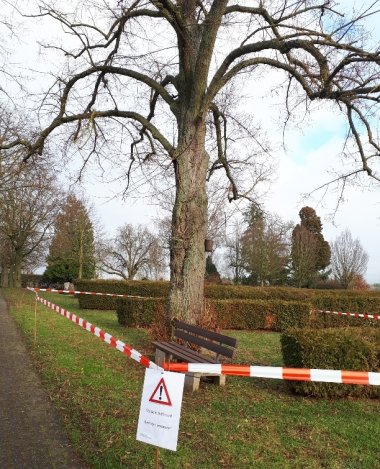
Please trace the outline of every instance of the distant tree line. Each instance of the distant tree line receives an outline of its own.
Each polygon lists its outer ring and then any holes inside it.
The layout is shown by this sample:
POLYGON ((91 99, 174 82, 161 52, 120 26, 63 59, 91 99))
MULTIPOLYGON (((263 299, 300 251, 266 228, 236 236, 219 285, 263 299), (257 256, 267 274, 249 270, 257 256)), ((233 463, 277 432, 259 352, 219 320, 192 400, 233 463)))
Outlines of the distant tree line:
POLYGON ((368 257, 358 239, 354 239, 348 230, 344 231, 331 245, 324 239, 322 232, 323 226, 319 217, 314 209, 310 207, 304 207, 299 211, 300 222, 295 226, 272 214, 265 213, 254 204, 246 211, 243 222, 236 223, 232 236, 227 237, 225 258, 226 263, 232 274, 233 282, 238 284, 265 285, 288 285, 311 288, 319 286, 345 288, 362 288, 366 285, 363 278, 368 262, 368 257))
MULTIPOLYGON (((48 159, 24 168, 15 162, 23 155, 12 155, 14 172, 0 166, 0 283, 2 287, 21 286, 21 273, 32 273, 38 266, 47 265, 42 279, 48 284, 61 284, 83 278, 95 278, 100 275, 114 276, 127 280, 138 278, 157 279, 165 278, 169 262, 170 229, 171 225, 170 219, 163 219, 156 223, 158 230, 154 232, 146 226, 127 223, 119 227, 113 237, 95 236, 97 224, 86 202, 75 195, 63 193, 48 159)), ((224 261, 229 270, 234 283, 263 286, 278 285, 312 288, 318 285, 343 288, 365 288, 364 276, 369 258, 359 240, 354 238, 347 229, 330 245, 322 235, 323 225, 315 210, 310 207, 303 207, 299 213, 300 221, 297 225, 282 220, 279 216, 265 212, 255 204, 251 204, 245 212, 243 218, 233 226, 233 234, 226 238, 224 244, 224 261)), ((221 282, 221 276, 210 254, 206 260, 205 280, 209 282, 221 282)))
MULTIPOLYGON (((23 161, 27 150, 11 148, 0 150, 0 287, 21 287, 21 272, 29 273, 44 264, 46 251, 52 231, 54 221, 60 209, 62 201, 62 192, 59 186, 58 179, 51 160, 51 155, 47 150, 45 157, 32 162, 26 166, 23 161)), ((0 141, 10 135, 17 135, 21 129, 33 133, 33 128, 29 122, 8 111, 5 107, 0 107, 0 141)))

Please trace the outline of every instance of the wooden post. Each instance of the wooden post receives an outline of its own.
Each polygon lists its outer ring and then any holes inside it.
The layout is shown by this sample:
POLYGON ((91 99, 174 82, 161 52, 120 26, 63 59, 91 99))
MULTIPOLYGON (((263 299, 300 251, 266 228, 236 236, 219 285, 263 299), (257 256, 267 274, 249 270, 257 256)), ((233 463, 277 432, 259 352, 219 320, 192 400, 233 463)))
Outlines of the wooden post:
POLYGON ((37 298, 38 298, 36 293, 35 299, 35 303, 34 316, 34 343, 36 343, 36 338, 37 320, 37 298))
POLYGON ((155 469, 159 469, 159 458, 160 452, 158 447, 156 447, 156 464, 155 469))

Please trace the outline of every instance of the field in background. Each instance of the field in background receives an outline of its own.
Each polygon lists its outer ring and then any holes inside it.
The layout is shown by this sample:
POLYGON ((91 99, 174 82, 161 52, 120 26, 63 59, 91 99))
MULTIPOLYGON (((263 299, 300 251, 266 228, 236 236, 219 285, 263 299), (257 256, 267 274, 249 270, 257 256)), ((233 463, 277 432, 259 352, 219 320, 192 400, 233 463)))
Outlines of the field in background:
MULTIPOLYGON (((379 460, 380 422, 380 400, 356 399, 309 399, 291 395, 284 381, 232 377, 228 377, 225 389, 206 384, 196 393, 184 395, 180 433, 177 453, 161 450, 161 467, 170 468, 341 468, 375 468, 379 460)), ((4 293, 10 305, 10 310, 23 332, 43 382, 59 412, 69 434, 77 450, 93 468, 154 468, 155 448, 135 440, 144 368, 71 322, 38 303, 38 319, 37 342, 33 342, 34 312, 34 295, 24 291, 7 289, 4 293)), ((146 329, 120 328, 114 312, 79 310, 76 299, 54 294, 44 294, 43 296, 77 314, 146 354, 151 355, 150 340, 146 329)), ((227 331, 239 339, 237 362, 249 364, 281 366, 280 335, 275 333, 227 331)))

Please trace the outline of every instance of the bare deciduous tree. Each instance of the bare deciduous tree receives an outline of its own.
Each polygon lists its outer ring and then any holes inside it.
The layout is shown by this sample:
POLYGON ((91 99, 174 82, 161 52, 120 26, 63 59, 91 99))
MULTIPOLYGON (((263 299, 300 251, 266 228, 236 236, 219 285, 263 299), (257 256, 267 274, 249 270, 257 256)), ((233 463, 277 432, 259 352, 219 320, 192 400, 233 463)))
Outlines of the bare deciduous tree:
POLYGON ((157 241, 156 237, 145 227, 139 225, 135 227, 130 224, 126 224, 119 228, 115 238, 106 242, 102 243, 99 250, 100 254, 100 263, 99 268, 104 272, 112 275, 116 275, 126 280, 133 280, 138 273, 147 268, 152 260, 152 257, 156 255, 157 241))
POLYGON ((7 88, 10 83, 14 88, 16 85, 17 91, 22 91, 21 78, 16 71, 15 63, 10 69, 9 64, 9 60, 11 55, 12 45, 18 38, 19 25, 16 22, 15 17, 12 13, 14 7, 13 2, 7 0, 3 0, 1 5, 0 28, 1 43, 0 44, 0 74, 1 78, 0 89, 0 96, 6 100, 4 101, 11 100, 11 94, 7 88))
POLYGON ((149 250, 148 255, 148 260, 147 264, 143 267, 144 277, 155 280, 162 280, 167 272, 167 257, 163 246, 160 239, 156 236, 149 250))
POLYGON ((2 286, 21 287, 21 270, 33 257, 36 263, 35 255, 38 251, 41 256, 40 263, 43 259, 42 252, 50 235, 51 228, 59 210, 62 198, 55 178, 46 167, 29 165, 28 171, 22 171, 17 177, 7 183, 6 190, 0 191, 0 234, 2 257, 2 286))
POLYGON ((227 236, 226 243, 227 252, 226 253, 226 259, 228 268, 232 269, 233 275, 233 282, 236 284, 240 284, 244 278, 245 272, 245 268, 242 256, 242 243, 243 229, 240 221, 238 219, 233 225, 233 233, 227 236))
MULTIPOLYGON (((14 147, 10 149, 0 149, 0 193, 8 190, 8 184, 16 180, 22 171, 27 170, 27 164, 23 161, 27 154, 26 148, 21 147, 14 147)), ((12 113, 10 109, 5 106, 0 105, 0 148, 2 143, 13 138, 19 138, 21 133, 26 137, 26 129, 29 130, 27 138, 32 138, 31 125, 26 119, 17 115, 17 113, 12 113)), ((33 161, 30 162, 32 165, 33 161)))
POLYGON ((12 248, 8 238, 0 231, 0 267, 1 271, 0 284, 1 287, 7 287, 9 284, 9 269, 11 261, 12 248))
POLYGON ((348 289, 352 287, 354 281, 359 277, 365 274, 368 261, 368 255, 364 250, 358 238, 354 239, 350 231, 347 229, 340 234, 332 244, 332 258, 331 262, 332 272, 334 276, 340 283, 343 288, 348 289))
MULTIPOLYGON (((344 183, 362 172, 379 181, 378 164, 380 147, 372 127, 378 119, 373 117, 379 101, 380 83, 378 47, 366 49, 365 36, 361 35, 360 20, 371 15, 375 8, 363 9, 356 17, 344 16, 330 0, 293 1, 277 0, 255 2, 219 0, 155 0, 91 1, 81 0, 80 8, 58 12, 53 3, 41 2, 39 16, 49 17, 60 23, 72 40, 54 47, 66 54, 68 65, 45 96, 41 109, 49 121, 36 140, 19 139, 3 142, 2 146, 9 149, 19 145, 25 146, 29 156, 42 153, 47 140, 59 127, 68 126, 71 132, 71 141, 87 154, 85 162, 95 153, 102 162, 109 157, 107 142, 113 141, 117 150, 113 152, 123 165, 126 178, 130 178, 134 168, 140 164, 143 173, 152 179, 158 170, 170 168, 175 181, 176 193, 172 221, 170 314, 195 323, 203 307, 205 259, 204 243, 207 233, 207 201, 206 181, 221 170, 224 174, 230 200, 250 195, 249 188, 243 183, 250 180, 249 169, 268 148, 259 133, 261 116, 256 112, 257 121, 238 123, 232 105, 237 95, 232 100, 228 94, 234 87, 252 78, 252 86, 260 88, 260 80, 266 80, 269 71, 276 71, 283 81, 282 91, 286 120, 301 103, 307 106, 314 101, 329 101, 337 112, 347 115, 349 136, 355 144, 352 167, 341 178, 344 183), (237 151, 236 138, 244 150, 237 151)), ((354 147, 345 145, 345 154, 354 147)))

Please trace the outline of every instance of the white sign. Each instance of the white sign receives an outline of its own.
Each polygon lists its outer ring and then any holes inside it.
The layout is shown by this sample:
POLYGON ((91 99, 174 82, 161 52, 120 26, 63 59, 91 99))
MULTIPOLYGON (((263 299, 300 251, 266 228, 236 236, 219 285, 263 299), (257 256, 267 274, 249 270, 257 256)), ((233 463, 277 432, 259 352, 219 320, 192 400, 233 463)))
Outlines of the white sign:
POLYGON ((185 376, 184 374, 146 369, 140 411, 136 438, 140 441, 171 450, 176 451, 178 436, 180 417, 185 376))

